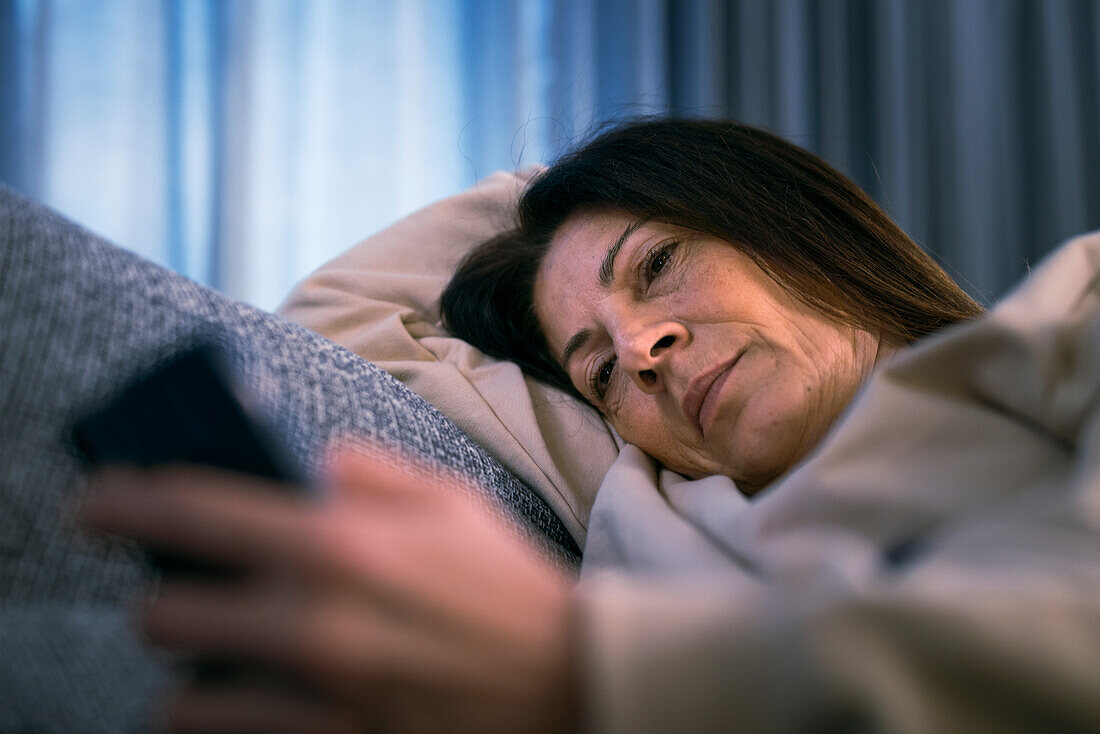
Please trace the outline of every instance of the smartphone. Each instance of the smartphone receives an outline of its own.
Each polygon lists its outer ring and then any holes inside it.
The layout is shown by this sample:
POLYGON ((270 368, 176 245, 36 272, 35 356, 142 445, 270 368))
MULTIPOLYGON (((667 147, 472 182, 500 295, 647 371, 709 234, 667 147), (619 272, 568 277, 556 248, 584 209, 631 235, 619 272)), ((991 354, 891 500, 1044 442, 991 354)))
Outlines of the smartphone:
MULTIPOLYGON (((78 453, 88 465, 121 464, 143 467, 181 463, 201 465, 245 473, 272 480, 283 487, 306 491, 307 477, 276 438, 256 399, 233 373, 226 353, 212 343, 200 343, 161 363, 149 373, 136 377, 104 406, 74 423, 71 436, 78 453)), ((221 570, 157 552, 149 554, 154 566, 165 573, 190 576, 220 574, 221 570)))

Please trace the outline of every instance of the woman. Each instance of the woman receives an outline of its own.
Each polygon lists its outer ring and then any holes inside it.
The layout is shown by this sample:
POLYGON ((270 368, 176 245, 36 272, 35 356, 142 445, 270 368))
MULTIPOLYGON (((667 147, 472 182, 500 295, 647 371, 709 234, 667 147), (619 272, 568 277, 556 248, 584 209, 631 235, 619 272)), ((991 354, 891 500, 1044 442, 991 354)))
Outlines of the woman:
POLYGON ((813 155, 761 130, 728 122, 651 121, 614 129, 563 159, 533 182, 519 203, 518 228, 470 253, 443 296, 443 312, 452 332, 490 354, 515 361, 531 373, 583 398, 604 413, 623 438, 687 477, 726 474, 752 494, 809 453, 878 361, 914 339, 981 312, 979 307, 854 184, 813 155))
MULTIPOLYGON (((1086 729, 1097 722, 1095 640, 1100 638, 1100 581, 1092 568, 1100 537, 1080 503, 1094 482, 1087 451, 1071 450, 1088 429, 1093 394, 1100 357, 1073 329, 1097 322, 1086 260, 1061 264, 987 319, 913 350, 904 344, 979 312, 977 307, 856 188, 811 155, 757 130, 724 123, 645 123, 610 132, 555 165, 533 183, 520 204, 519 229, 484 245, 464 263, 444 299, 449 324, 468 339, 593 402, 625 438, 695 481, 658 486, 648 458, 628 447, 607 478, 593 509, 582 581, 576 588, 455 494, 342 452, 333 460, 328 501, 312 508, 253 482, 195 469, 109 474, 82 513, 91 526, 252 571, 246 584, 167 584, 142 615, 150 640, 172 650, 260 662, 278 673, 273 679, 191 683, 171 703, 169 721, 181 731, 572 731, 700 731, 820 728, 928 731, 1029 728, 1086 729), (822 439, 866 380, 859 406, 822 439)), ((1066 253, 1100 253, 1100 241, 1066 253)))

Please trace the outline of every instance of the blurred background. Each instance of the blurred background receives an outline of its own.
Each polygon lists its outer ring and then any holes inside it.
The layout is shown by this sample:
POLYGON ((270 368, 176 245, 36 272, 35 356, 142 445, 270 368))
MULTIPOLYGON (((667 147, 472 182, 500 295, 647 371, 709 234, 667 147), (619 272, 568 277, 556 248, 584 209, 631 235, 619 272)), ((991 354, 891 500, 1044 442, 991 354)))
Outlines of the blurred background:
POLYGON ((395 219, 495 171, 546 161, 602 123, 643 113, 730 117, 766 127, 825 157, 864 187, 979 300, 989 304, 1065 237, 1100 226, 1100 0, 0 0, 0 179, 117 243, 239 298, 270 309, 312 268, 395 219))

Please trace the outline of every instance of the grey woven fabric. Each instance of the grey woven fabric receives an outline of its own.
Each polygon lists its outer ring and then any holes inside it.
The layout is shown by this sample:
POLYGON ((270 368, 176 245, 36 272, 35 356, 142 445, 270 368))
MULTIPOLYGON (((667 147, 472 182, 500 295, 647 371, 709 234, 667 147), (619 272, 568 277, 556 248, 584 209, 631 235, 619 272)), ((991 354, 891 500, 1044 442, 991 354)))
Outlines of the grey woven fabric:
POLYGON ((401 450, 430 469, 455 471, 475 481, 496 513, 509 518, 518 532, 541 542, 548 556, 574 570, 580 560, 574 542, 547 506, 432 407, 376 367, 315 334, 194 283, 101 240, 46 209, 0 186, 0 732, 146 732, 153 699, 167 677, 165 662, 138 645, 127 623, 128 612, 148 578, 140 553, 117 542, 89 539, 73 529, 70 510, 84 483, 67 440, 68 427, 76 415, 102 401, 136 372, 144 370, 202 334, 213 334, 229 348, 241 373, 256 385, 291 453, 306 467, 316 467, 322 448, 336 438, 360 438, 401 450))

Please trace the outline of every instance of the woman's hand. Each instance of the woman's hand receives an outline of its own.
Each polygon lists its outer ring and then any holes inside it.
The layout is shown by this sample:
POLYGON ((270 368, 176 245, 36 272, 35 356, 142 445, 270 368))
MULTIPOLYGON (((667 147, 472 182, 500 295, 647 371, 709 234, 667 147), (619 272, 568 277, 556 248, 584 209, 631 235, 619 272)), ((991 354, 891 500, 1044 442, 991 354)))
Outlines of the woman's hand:
POLYGON ((253 478, 192 467, 102 473, 80 516, 92 528, 130 537, 153 548, 240 570, 232 581, 208 582, 167 578, 141 615, 141 626, 151 643, 191 656, 247 663, 275 677, 188 683, 170 702, 167 724, 175 731, 255 732, 434 731, 559 731, 571 729, 576 715, 568 580, 454 486, 431 483, 348 450, 335 456, 324 498, 316 503, 253 478))

